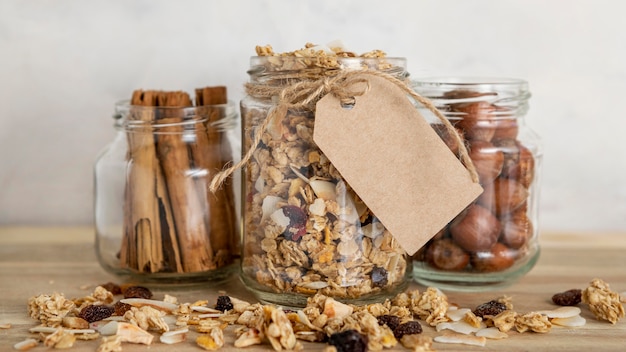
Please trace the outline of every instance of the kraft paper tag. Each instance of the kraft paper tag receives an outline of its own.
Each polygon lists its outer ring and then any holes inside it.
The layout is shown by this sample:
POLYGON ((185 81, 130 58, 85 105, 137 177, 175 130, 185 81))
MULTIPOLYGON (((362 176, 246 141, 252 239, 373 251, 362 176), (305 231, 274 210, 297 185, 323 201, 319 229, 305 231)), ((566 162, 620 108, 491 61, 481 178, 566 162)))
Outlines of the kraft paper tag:
MULTIPOLYGON (((344 108, 338 98, 329 93, 317 103, 314 131, 314 140, 319 147, 358 195, 407 252, 412 255, 475 199, 483 191, 480 185, 472 181, 469 173, 420 114, 402 89, 381 77, 363 74, 358 77, 369 81, 370 88, 365 94, 355 97, 355 104, 350 108, 344 108)), ((366 83, 355 83, 364 88, 366 83)))

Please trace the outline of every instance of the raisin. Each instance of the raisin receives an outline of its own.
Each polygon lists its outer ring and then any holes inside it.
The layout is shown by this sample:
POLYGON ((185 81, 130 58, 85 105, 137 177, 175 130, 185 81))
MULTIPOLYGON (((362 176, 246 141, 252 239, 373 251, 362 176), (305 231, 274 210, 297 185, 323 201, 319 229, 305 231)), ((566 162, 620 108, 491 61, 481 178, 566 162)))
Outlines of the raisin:
POLYGON ((112 307, 104 305, 90 305, 83 308, 80 312, 78 316, 83 319, 90 323, 102 320, 111 316, 116 310, 112 307))
POLYGON ((400 339, 405 335, 419 334, 422 332, 422 328, 419 322, 417 321, 409 321, 407 322, 399 325, 394 329, 393 330, 394 336, 398 339, 400 339))
POLYGON ((234 308, 229 296, 218 296, 217 301, 217 303, 215 309, 219 310, 223 312, 234 308))
POLYGON ((383 287, 387 285, 388 281, 388 275, 387 271, 383 268, 382 267, 374 266, 371 273, 372 286, 375 287, 383 287))
POLYGON ((108 283, 100 285, 102 287, 113 294, 114 295, 118 295, 122 293, 121 290, 120 286, 114 283, 110 282, 108 282, 108 283))
POLYGON ((133 307, 129 304, 123 303, 121 301, 117 301, 114 305, 113 307, 114 309, 114 314, 117 316, 123 316, 126 312, 127 311, 131 309, 133 307))
POLYGON ((337 352, 363 352, 367 351, 367 347, 368 341, 367 336, 361 334, 355 330, 345 330, 345 331, 332 334, 328 339, 328 343, 336 348, 337 352))
POLYGON ((581 302, 582 290, 580 289, 571 289, 564 292, 558 293, 552 296, 552 301, 556 304, 562 306, 573 306, 578 304, 581 302))
POLYGON ((153 295, 151 291, 148 288, 140 286, 131 286, 127 288, 126 288, 123 293, 124 294, 124 298, 136 298, 151 299, 153 295))
POLYGON ((497 301, 493 300, 479 305, 473 312, 475 315, 482 318, 486 315, 495 316, 507 309, 506 305, 497 301))
POLYGON ((377 318, 379 326, 380 325, 386 325, 393 331, 399 324, 400 326, 400 319, 398 316, 390 315, 382 315, 377 318))
POLYGON ((287 205, 282 208, 284 215, 289 218, 290 222, 283 234, 287 240, 296 241, 300 240, 300 238, 306 234, 306 230, 307 216, 303 210, 297 206, 287 205))

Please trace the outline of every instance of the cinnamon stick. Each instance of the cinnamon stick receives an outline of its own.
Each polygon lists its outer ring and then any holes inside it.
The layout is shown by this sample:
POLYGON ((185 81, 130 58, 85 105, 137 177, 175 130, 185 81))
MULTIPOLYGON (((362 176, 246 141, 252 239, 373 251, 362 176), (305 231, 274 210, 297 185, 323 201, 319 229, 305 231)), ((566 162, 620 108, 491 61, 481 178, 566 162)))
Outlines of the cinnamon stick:
MULTIPOLYGON (((220 265, 226 264, 232 260, 232 255, 238 252, 239 238, 237 229, 232 179, 229 179, 223 186, 214 193, 209 192, 207 184, 207 198, 209 206, 210 228, 210 237, 213 248, 216 254, 216 259, 220 265)), ((209 175, 208 180, 212 179, 214 175, 223 169, 232 159, 232 153, 228 139, 224 135, 225 131, 220 128, 219 123, 224 117, 221 110, 210 105, 218 105, 227 104, 227 89, 223 86, 196 88, 196 105, 202 107, 202 111, 207 113, 206 128, 206 133, 210 148, 204 157, 209 175)), ((201 157, 203 151, 198 151, 197 158, 201 157)))
MULTIPOLYGON (((157 156, 151 124, 154 119, 154 110, 140 108, 134 109, 130 108, 129 121, 134 126, 128 134, 129 158, 132 162, 129 167, 125 198, 125 235, 120 253, 120 258, 122 266, 141 272, 151 273, 165 271, 182 272, 176 236, 174 230, 172 214, 163 177, 157 156)), ((158 93, 150 91, 134 91, 131 102, 132 106, 157 106, 158 93)))
MULTIPOLYGON (((172 207, 183 267, 185 272, 198 272, 216 268, 213 256, 213 251, 208 236, 208 224, 204 212, 204 194, 199 193, 194 178, 187 173, 193 170, 190 149, 184 139, 184 126, 175 123, 185 120, 182 109, 173 109, 171 113, 157 118, 159 123, 172 124, 171 126, 163 127, 161 133, 156 134, 157 155, 161 163, 172 207)), ((158 103, 160 107, 173 107, 182 108, 192 106, 191 100, 186 92, 170 92, 160 95, 158 103)), ((197 139, 194 144, 199 144, 197 139)))

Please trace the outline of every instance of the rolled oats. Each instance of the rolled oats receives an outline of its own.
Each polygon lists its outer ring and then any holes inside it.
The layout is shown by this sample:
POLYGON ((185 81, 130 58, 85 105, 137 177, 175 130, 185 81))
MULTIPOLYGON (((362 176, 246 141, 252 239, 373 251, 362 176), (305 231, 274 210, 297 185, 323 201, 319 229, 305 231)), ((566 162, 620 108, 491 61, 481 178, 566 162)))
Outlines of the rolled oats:
POLYGON ((63 328, 59 327, 55 332, 45 337, 43 342, 45 346, 50 348, 61 349, 68 348, 72 347, 76 339, 75 335, 66 331, 63 328))
POLYGON ((122 350, 122 340, 120 336, 111 336, 109 337, 103 337, 99 346, 98 347, 97 352, 121 352, 122 350))

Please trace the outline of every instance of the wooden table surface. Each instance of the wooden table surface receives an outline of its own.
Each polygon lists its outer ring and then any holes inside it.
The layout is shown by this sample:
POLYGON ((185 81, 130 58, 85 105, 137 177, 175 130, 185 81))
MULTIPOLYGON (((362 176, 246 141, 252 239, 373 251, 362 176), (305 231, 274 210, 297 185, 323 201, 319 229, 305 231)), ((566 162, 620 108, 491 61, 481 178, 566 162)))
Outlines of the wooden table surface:
MULTIPOLYGON (((112 281, 120 283, 119 279, 104 272, 96 260, 93 247, 93 229, 83 227, 60 228, 0 227, 0 324, 11 323, 10 329, 0 329, 0 351, 11 351, 14 344, 34 335, 27 330, 39 324, 27 315, 27 301, 30 296, 60 292, 69 298, 80 297, 90 294, 96 285, 112 281)), ((450 301, 469 308, 502 295, 511 295, 516 311, 521 313, 555 308, 550 299, 554 293, 573 288, 584 288, 594 278, 598 277, 609 283, 616 292, 626 292, 626 233, 581 234, 552 233, 540 235, 542 252, 539 262, 532 271, 512 286, 497 291, 474 293, 446 292, 450 301)), ((548 334, 510 332, 507 340, 488 340, 485 347, 434 343, 433 347, 439 351, 455 350, 460 351, 626 351, 626 318, 614 325, 596 320, 585 306, 581 305, 583 317, 587 319, 586 325, 578 328, 553 327, 548 334)), ((162 298, 165 293, 177 296, 182 303, 204 299, 215 302, 219 290, 254 303, 253 297, 234 276, 230 281, 217 285, 154 287, 155 298, 162 298)), ((190 340, 176 345, 164 345, 157 342, 148 346, 124 343, 123 351, 199 351, 190 332, 190 340)), ((98 341, 78 341, 70 351, 96 351, 98 341)), ((321 351, 326 345, 303 343, 305 351, 321 351)), ((249 351, 272 351, 270 345, 259 345, 245 348, 249 351)), ((232 351, 232 333, 228 333, 223 351, 232 351)), ((436 337, 434 330, 426 328, 424 333, 436 337)), ((48 350, 40 344, 34 351, 48 350)), ((392 350, 401 351, 405 349, 399 345, 392 350)), ((411 288, 423 288, 413 283, 411 288)))

